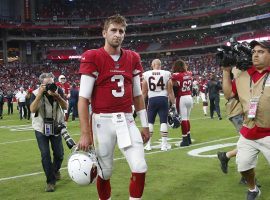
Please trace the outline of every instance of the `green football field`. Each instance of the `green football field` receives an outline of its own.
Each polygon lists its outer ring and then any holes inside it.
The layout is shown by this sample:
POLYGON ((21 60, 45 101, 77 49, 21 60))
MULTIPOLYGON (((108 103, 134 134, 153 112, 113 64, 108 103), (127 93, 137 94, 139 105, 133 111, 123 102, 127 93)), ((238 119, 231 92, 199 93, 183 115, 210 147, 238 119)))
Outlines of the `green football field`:
MULTIPOLYGON (((216 156, 217 151, 229 150, 234 148, 238 138, 238 135, 226 117, 224 105, 226 101, 222 100, 221 105, 223 120, 213 119, 203 115, 202 104, 194 104, 191 116, 191 131, 193 142, 191 146, 183 148, 175 147, 174 143, 180 140, 181 132, 181 128, 169 130, 169 139, 172 146, 172 150, 165 152, 161 152, 158 147, 160 143, 159 126, 157 122, 155 125, 155 130, 153 138, 153 144, 155 149, 146 153, 148 168, 146 179, 146 183, 143 198, 145 200, 241 200, 246 198, 246 186, 239 184, 240 176, 237 170, 234 157, 229 163, 229 174, 223 174, 220 169, 219 162, 216 156)), ((19 120, 18 111, 9 117, 5 111, 4 118, 0 122, 0 152, 1 157, 0 166, 0 200, 16 200, 20 199, 25 200, 36 199, 41 200, 45 199, 60 200, 98 200, 95 185, 83 186, 76 185, 68 176, 66 167, 67 165, 67 159, 70 151, 65 144, 65 158, 61 169, 62 179, 56 183, 56 191, 52 193, 45 192, 45 176, 42 168, 40 154, 30 121, 24 120, 19 120)), ((113 200, 127 200, 130 174, 129 167, 117 147, 115 153, 114 171, 111 181, 113 200)), ((269 166, 264 157, 260 154, 256 171, 256 175, 261 185, 262 194, 260 200, 270 200, 270 195, 269 166)), ((79 138, 80 133, 78 120, 68 123, 68 129, 72 137, 77 141, 79 138)))

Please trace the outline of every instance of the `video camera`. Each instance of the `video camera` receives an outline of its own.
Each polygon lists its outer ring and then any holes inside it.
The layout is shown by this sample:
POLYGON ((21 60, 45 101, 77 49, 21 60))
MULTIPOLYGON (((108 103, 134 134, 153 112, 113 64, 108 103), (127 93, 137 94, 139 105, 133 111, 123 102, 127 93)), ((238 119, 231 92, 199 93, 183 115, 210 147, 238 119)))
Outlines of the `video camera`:
POLYGON ((69 149, 71 149, 76 145, 75 141, 71 138, 68 132, 65 124, 61 123, 62 124, 58 124, 55 128, 55 133, 60 133, 61 135, 64 139, 69 149))
POLYGON ((57 89, 57 85, 54 83, 49 83, 47 84, 46 85, 46 91, 47 93, 49 89, 51 92, 55 92, 57 89))
POLYGON ((225 45, 220 48, 217 49, 216 58, 217 63, 221 66, 224 67, 237 66, 235 67, 241 70, 246 70, 252 66, 252 50, 248 43, 245 42, 241 43, 237 42, 234 38, 230 38, 230 40, 231 46, 225 46, 225 45))

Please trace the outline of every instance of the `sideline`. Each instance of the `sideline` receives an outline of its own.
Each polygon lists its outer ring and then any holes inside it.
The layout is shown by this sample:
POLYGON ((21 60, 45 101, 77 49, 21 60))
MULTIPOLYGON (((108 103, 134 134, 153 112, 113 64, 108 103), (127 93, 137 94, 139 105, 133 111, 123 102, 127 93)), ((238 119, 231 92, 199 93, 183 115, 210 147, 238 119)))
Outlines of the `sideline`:
MULTIPOLYGON (((159 151, 145 153, 146 155, 150 155, 160 153, 169 153, 171 151, 182 149, 191 148, 189 147, 194 147, 207 144, 223 141, 229 140, 232 139, 240 137, 238 136, 233 136, 235 137, 231 137, 215 140, 206 142, 195 144, 189 145, 191 146, 181 147, 176 147, 166 152, 162 151, 159 150, 159 151)), ((45 173, 42 171, 43 172, 38 172, 27 174, 20 175, 16 176, 1 178, 0 177, 0 182, 6 181, 14 179, 33 176, 45 173)), ((115 158, 114 161, 121 160, 125 159, 125 157, 118 157, 120 158, 115 158)), ((64 167, 59 170, 64 170, 68 168, 66 167, 64 167)))
MULTIPOLYGON (((0 145, 12 144, 13 143, 25 142, 37 140, 34 138, 32 139, 19 140, 15 141, 9 141, 0 143, 0 145)), ((205 119, 209 119, 211 117, 205 117, 201 118, 198 118, 190 119, 190 121, 201 120, 205 119)), ((0 128, 5 128, 16 127, 16 125, 13 125, 9 126, 0 126, 0 128)), ((80 133, 78 134, 70 134, 70 136, 80 135, 80 133)), ((157 123, 155 123, 154 126, 161 126, 157 123)), ((136 127, 141 128, 141 126, 138 126, 136 127)), ((25 125, 23 125, 21 126, 25 126, 25 125)), ((26 127, 27 126, 29 125, 26 125, 26 127)))

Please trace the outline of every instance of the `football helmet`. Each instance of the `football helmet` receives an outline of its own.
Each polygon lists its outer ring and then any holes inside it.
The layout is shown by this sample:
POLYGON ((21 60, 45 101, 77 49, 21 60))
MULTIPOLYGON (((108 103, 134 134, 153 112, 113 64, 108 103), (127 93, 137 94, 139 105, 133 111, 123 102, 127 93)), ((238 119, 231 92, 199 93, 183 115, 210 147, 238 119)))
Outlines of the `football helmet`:
POLYGON ((168 123, 169 127, 174 128, 174 129, 180 127, 181 123, 181 116, 179 115, 178 114, 175 109, 176 108, 173 108, 171 107, 168 114, 168 123))
POLYGON ((68 173, 71 179, 75 182, 80 185, 87 185, 91 184, 95 182, 97 177, 97 161, 96 157, 95 152, 93 149, 88 152, 79 151, 75 149, 68 159, 68 164, 67 169, 68 167, 68 173))
POLYGON ((66 77, 64 75, 60 75, 58 78, 58 81, 61 83, 65 83, 66 81, 66 77))

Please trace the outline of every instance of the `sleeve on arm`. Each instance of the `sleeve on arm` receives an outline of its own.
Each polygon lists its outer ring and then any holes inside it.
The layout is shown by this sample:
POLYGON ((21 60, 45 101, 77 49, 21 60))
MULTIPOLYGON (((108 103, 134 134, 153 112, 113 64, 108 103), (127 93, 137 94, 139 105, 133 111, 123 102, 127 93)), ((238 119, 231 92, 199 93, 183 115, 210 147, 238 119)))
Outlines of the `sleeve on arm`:
POLYGON ((83 75, 81 76, 80 85, 79 96, 83 97, 87 99, 90 99, 91 98, 94 85, 95 81, 95 78, 91 76, 83 75))
POLYGON ((144 71, 141 63, 141 59, 138 53, 134 52, 133 53, 133 63, 134 67, 133 72, 133 76, 136 76, 142 74, 144 71))
POLYGON ((96 50, 89 50, 84 53, 83 53, 81 58, 80 65, 79 73, 82 74, 86 74, 92 76, 94 76, 96 79, 97 73, 96 75, 97 71, 96 56, 96 50))

